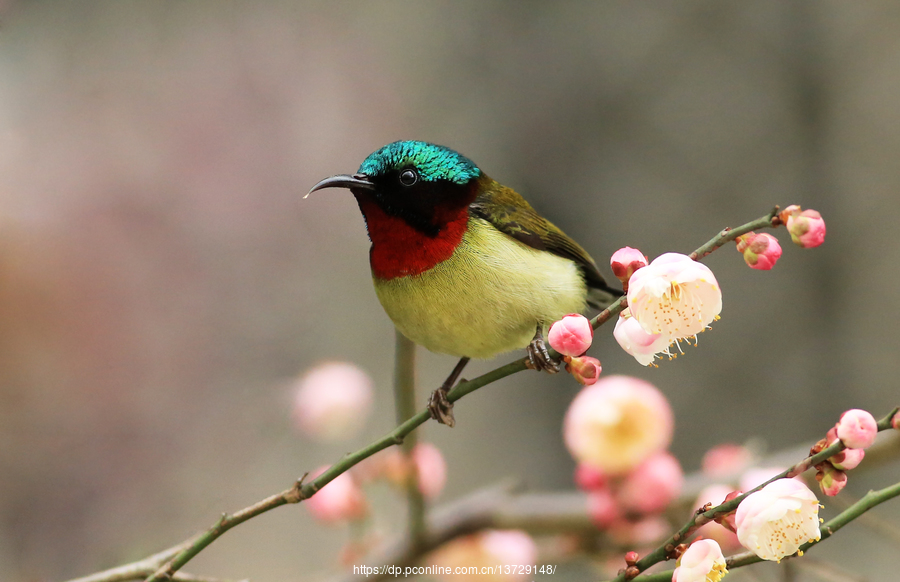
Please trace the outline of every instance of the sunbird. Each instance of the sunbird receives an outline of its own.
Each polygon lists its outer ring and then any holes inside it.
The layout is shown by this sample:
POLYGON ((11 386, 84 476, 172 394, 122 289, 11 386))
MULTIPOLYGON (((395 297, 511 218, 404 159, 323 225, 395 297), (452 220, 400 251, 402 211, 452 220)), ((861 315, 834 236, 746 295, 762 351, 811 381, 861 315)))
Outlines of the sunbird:
POLYGON ((357 200, 371 241, 370 262, 377 297, 398 330, 412 341, 432 351, 461 358, 445 382, 430 397, 428 407, 433 418, 452 427, 455 421, 447 395, 470 358, 487 359, 501 353, 525 347, 530 368, 556 373, 560 364, 550 356, 543 338, 544 328, 566 314, 583 312, 588 306, 603 308, 623 292, 608 286, 592 258, 583 248, 541 215, 518 193, 490 178, 473 162, 450 148, 420 141, 398 141, 382 147, 367 157, 354 175, 336 175, 318 182, 308 193, 327 188, 348 188, 357 200))

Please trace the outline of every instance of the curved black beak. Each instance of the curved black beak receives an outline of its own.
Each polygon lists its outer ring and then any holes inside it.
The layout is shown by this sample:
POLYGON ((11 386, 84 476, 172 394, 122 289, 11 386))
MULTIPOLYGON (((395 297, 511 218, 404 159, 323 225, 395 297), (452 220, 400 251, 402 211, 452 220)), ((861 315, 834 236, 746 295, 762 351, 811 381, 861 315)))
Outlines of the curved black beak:
POLYGON ((303 197, 305 198, 315 191, 327 188, 359 188, 373 190, 375 186, 368 178, 365 174, 356 174, 352 175, 336 175, 322 180, 312 187, 308 193, 303 197))

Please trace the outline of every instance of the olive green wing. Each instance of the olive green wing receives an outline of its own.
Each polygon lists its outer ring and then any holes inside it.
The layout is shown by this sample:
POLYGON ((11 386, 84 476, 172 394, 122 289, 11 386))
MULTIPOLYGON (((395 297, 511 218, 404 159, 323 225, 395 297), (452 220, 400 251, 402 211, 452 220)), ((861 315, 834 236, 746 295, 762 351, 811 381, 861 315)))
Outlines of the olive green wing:
MULTIPOLYGON (((489 222, 500 231, 537 250, 544 250, 573 261, 579 266, 589 288, 601 290, 619 297, 621 292, 608 286, 593 260, 585 250, 553 224, 538 214, 525 199, 513 190, 491 180, 469 207, 470 213, 489 222)), ((601 300, 597 303, 609 303, 601 300)))

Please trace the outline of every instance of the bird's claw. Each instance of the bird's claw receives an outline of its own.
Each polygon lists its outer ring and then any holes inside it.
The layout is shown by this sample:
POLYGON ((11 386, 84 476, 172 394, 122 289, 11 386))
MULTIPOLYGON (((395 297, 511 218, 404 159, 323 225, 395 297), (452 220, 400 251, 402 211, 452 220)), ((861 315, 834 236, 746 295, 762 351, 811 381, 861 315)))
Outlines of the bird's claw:
POLYGON ((529 368, 539 371, 546 371, 552 374, 560 372, 560 362, 551 356, 542 337, 537 335, 526 348, 527 355, 528 359, 527 364, 529 368))
POLYGON ((447 426, 453 428, 455 424, 455 420, 453 412, 453 404, 448 400, 447 396, 448 392, 446 388, 442 387, 435 390, 431 395, 427 407, 432 418, 438 422, 447 426))

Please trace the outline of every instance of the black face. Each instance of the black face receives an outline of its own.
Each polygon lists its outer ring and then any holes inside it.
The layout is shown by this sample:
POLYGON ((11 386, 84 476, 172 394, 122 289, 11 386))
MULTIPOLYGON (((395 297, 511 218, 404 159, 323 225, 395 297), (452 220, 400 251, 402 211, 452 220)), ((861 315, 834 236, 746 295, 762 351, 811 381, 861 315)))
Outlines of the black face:
POLYGON ((465 184, 459 184, 446 180, 423 180, 415 166, 405 166, 398 169, 392 169, 382 174, 363 178, 375 187, 371 189, 351 188, 356 198, 370 197, 388 214, 399 217, 418 230, 430 236, 436 236, 449 219, 453 211, 467 206, 475 199, 475 179, 465 184))

